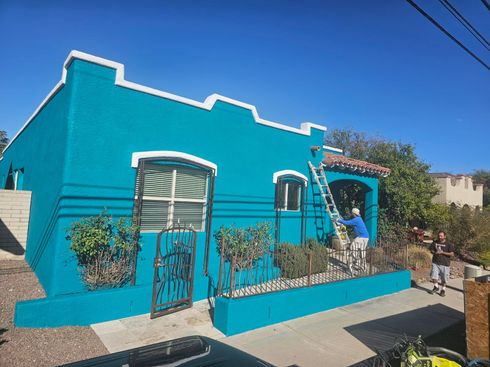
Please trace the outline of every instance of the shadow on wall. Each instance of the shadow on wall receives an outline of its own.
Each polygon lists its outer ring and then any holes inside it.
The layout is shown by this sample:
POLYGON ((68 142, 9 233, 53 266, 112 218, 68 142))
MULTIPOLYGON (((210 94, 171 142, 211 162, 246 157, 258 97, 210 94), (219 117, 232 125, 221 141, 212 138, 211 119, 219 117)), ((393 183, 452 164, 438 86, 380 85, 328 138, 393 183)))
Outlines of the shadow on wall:
POLYGON ((24 255, 25 251, 23 247, 8 228, 0 218, 0 249, 10 253, 14 255, 24 255))
MULTIPOLYGON (((344 329, 373 351, 386 351, 392 349, 397 338, 405 335, 413 337, 421 335, 424 339, 440 331, 460 322, 464 319, 464 314, 461 312, 442 304, 432 305, 386 317, 373 320, 350 326, 344 329)), ((362 313, 362 308, 358 310, 362 313)))

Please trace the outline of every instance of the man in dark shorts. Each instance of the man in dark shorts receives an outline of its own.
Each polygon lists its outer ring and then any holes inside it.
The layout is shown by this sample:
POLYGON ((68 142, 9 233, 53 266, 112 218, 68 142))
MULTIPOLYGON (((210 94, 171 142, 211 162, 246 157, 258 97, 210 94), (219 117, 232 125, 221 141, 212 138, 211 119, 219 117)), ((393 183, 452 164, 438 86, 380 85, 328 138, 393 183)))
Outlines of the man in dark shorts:
POLYGON ((432 262, 431 278, 435 288, 430 292, 433 294, 439 291, 439 286, 438 281, 441 280, 441 285, 440 296, 445 297, 446 285, 449 279, 450 267, 450 260, 453 255, 454 257, 454 246, 446 241, 446 233, 443 231, 439 231, 437 239, 433 241, 429 248, 429 249, 433 255, 432 262))

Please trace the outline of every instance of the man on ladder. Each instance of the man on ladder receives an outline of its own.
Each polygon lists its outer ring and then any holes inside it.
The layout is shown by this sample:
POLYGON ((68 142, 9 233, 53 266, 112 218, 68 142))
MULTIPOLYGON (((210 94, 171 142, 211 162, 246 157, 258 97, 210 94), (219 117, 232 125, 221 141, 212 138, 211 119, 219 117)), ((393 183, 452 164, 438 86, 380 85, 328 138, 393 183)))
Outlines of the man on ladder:
POLYGON ((336 220, 337 222, 347 226, 352 226, 354 230, 356 236, 350 245, 350 249, 352 252, 354 263, 353 265, 364 269, 366 265, 366 249, 368 244, 369 238, 369 234, 360 214, 360 210, 357 208, 353 208, 352 211, 353 218, 349 220, 345 220, 340 218, 336 220))

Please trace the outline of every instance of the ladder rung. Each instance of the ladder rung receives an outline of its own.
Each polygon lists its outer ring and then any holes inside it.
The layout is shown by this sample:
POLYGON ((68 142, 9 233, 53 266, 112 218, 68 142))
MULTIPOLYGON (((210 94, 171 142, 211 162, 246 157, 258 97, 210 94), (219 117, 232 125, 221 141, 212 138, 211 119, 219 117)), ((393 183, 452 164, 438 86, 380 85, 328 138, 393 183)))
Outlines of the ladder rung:
MULTIPOLYGON (((320 193, 322 197, 325 210, 329 215, 329 216, 334 223, 334 228, 337 236, 342 244, 346 244, 351 243, 347 232, 345 226, 337 224, 336 220, 341 218, 340 214, 337 208, 326 177, 325 171, 322 166, 316 167, 308 160, 308 165, 312 173, 316 183, 320 189, 320 193)), ((315 192, 314 195, 318 195, 315 192)))

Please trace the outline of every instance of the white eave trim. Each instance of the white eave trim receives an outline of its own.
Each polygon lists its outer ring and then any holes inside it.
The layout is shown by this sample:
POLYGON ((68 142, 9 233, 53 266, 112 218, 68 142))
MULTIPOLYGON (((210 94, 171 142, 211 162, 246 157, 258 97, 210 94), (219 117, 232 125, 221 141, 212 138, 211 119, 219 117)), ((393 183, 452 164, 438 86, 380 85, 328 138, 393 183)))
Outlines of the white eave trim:
POLYGON ((217 174, 217 165, 211 162, 195 156, 186 153, 174 151, 148 151, 144 152, 132 152, 132 158, 131 165, 133 168, 137 168, 140 159, 145 158, 156 158, 154 159, 163 158, 172 158, 181 159, 189 162, 198 164, 209 168, 214 170, 215 177, 217 174))
POLYGON ((343 153, 343 150, 338 148, 332 147, 327 145, 323 145, 323 149, 326 150, 334 151, 336 152, 343 153))
POLYGON ((273 174, 273 183, 276 184, 278 180, 279 177, 286 176, 294 176, 301 179, 301 180, 305 181, 305 186, 309 185, 308 184, 308 179, 306 176, 299 172, 294 170, 280 170, 282 171, 278 171, 273 174))
POLYGON ((71 51, 64 64, 61 81, 57 83, 54 88, 43 101, 23 126, 11 140, 4 150, 4 153, 13 142, 28 125, 50 99, 62 88, 66 81, 67 70, 69 66, 74 59, 78 59, 115 69, 116 70, 115 85, 135 90, 179 102, 210 111, 218 100, 244 108, 251 111, 256 123, 287 131, 307 136, 311 136, 311 129, 315 129, 323 131, 327 130, 325 126, 320 125, 309 122, 305 122, 300 125, 300 128, 296 128, 260 118, 255 106, 217 94, 213 94, 207 97, 204 102, 200 102, 152 88, 128 81, 124 79, 124 65, 116 62, 75 50, 71 51))

